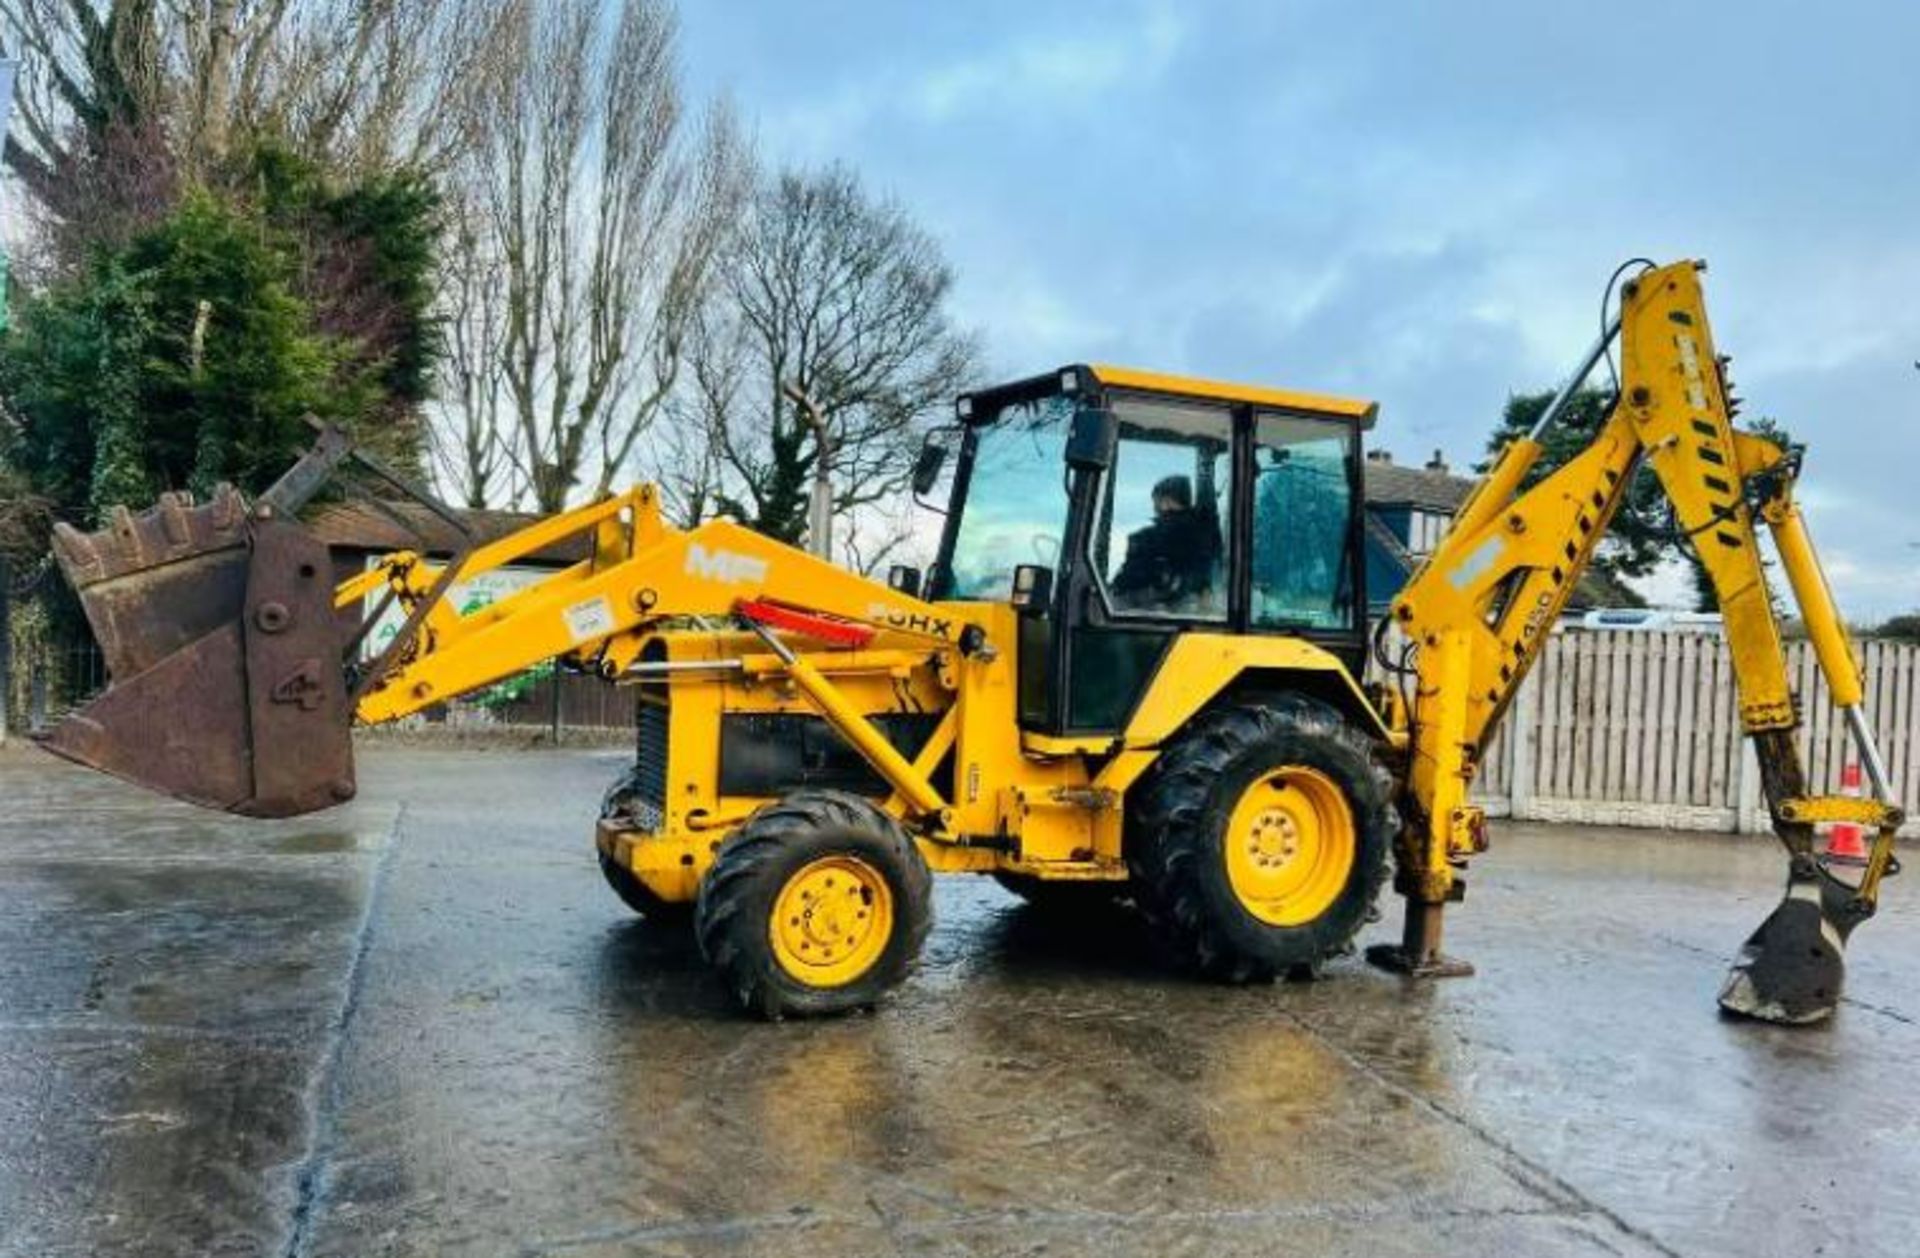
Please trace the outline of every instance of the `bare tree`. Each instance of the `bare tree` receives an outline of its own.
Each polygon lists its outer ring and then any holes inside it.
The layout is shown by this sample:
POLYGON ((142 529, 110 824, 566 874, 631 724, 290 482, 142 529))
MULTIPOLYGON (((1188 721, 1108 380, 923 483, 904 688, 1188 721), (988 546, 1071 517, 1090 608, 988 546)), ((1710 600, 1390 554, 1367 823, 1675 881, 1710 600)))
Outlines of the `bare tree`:
POLYGON ((911 502, 903 497, 897 501, 848 514, 838 532, 837 548, 844 564, 855 572, 872 575, 914 541, 914 520, 911 502))
POLYGON ((664 508, 683 527, 694 527, 722 511, 720 496, 724 466, 712 434, 738 406, 746 372, 745 345, 735 333, 735 325, 722 292, 715 291, 690 320, 681 385, 670 395, 664 420, 651 443, 648 473, 661 488, 664 508))
POLYGON ((444 163, 466 136, 451 120, 459 104, 492 0, 0 0, 0 50, 23 61, 4 159, 55 228, 78 227, 72 252, 137 227, 169 206, 178 175, 213 186, 245 175, 233 161, 235 137, 268 134, 329 170, 350 175, 444 163))
POLYGON ((208 148, 216 148, 224 98, 233 117, 247 126, 275 125, 293 139, 301 152, 335 170, 364 173, 398 167, 438 169, 453 160, 468 137, 457 121, 465 89, 484 50, 482 35, 496 0, 239 0, 244 25, 224 48, 215 10, 235 7, 237 0, 170 0, 176 7, 208 11, 189 43, 209 67, 194 78, 209 85, 205 92, 208 148))
POLYGON ((165 90, 158 23, 151 4, 97 4, 87 0, 0 0, 0 50, 20 60, 10 127, 4 149, 5 163, 28 194, 29 248, 18 256, 22 274, 71 268, 97 242, 116 244, 166 213, 175 201, 177 167, 162 120, 165 90))
POLYGON ((488 33, 481 77, 469 103, 473 143, 455 188, 473 198, 482 226, 469 245, 499 259, 498 342, 508 434, 504 441, 523 495, 540 511, 558 511, 577 490, 603 494, 627 470, 638 441, 662 411, 679 381, 689 329, 709 286, 713 259, 731 226, 743 181, 742 143, 728 113, 717 109, 695 124, 686 119, 678 78, 675 18, 664 0, 531 0, 507 0, 488 33))
POLYGON ((811 426, 781 389, 788 381, 813 399, 826 423, 836 517, 848 519, 849 558, 871 568, 896 544, 899 530, 882 527, 892 515, 879 508, 898 499, 908 481, 922 421, 950 401, 975 368, 975 340, 954 327, 945 309, 953 278, 934 241, 894 203, 869 199, 850 170, 836 167, 817 173, 784 172, 758 188, 746 224, 725 256, 725 311, 697 344, 696 381, 729 386, 707 392, 707 429, 723 471, 717 498, 725 510, 772 536, 797 543, 805 533, 808 490, 821 449, 811 426))
POLYGON ((502 411, 505 394, 504 365, 500 357, 505 313, 503 273, 496 256, 487 248, 484 228, 471 206, 455 201, 449 213, 439 306, 445 351, 440 370, 440 396, 428 406, 429 444, 439 481, 454 499, 473 509, 499 505, 510 495, 507 440, 511 433, 502 411))
POLYGON ((62 168, 84 158, 84 147, 114 126, 160 116, 166 91, 162 41, 155 3, 137 0, 0 0, 0 46, 21 61, 11 128, 4 147, 7 165, 38 196, 62 168))

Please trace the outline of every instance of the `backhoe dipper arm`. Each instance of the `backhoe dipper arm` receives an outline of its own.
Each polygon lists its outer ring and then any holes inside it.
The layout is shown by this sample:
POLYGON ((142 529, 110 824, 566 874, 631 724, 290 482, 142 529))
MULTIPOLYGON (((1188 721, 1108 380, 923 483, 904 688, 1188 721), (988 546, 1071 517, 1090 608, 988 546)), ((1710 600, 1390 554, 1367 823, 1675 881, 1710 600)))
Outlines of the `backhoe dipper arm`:
MULTIPOLYGON (((1863 685, 1847 637, 1790 492, 1797 459, 1770 441, 1734 429, 1724 376, 1712 341, 1695 262, 1646 269, 1622 287, 1621 312, 1529 436, 1509 443, 1461 509, 1452 528, 1393 604, 1392 620, 1411 645, 1413 688, 1401 718, 1407 739, 1396 887, 1408 900, 1402 946, 1376 951, 1375 960, 1422 975, 1466 972, 1441 953, 1443 905, 1462 893, 1456 870, 1485 846, 1484 817, 1467 799, 1481 755, 1599 545, 1643 460, 1651 467, 1718 595, 1734 667, 1742 726, 1753 739, 1774 828, 1790 853, 1788 910, 1798 900, 1840 937, 1871 912, 1899 821, 1861 705, 1863 685), (1793 734, 1798 719, 1756 529, 1756 516, 1768 522, 1834 701, 1846 712, 1878 798, 1867 801, 1810 798, 1793 734), (1621 397, 1586 448, 1528 490, 1519 488, 1543 453, 1540 438, 1617 336, 1622 352, 1621 397), (1857 818, 1878 831, 1868 866, 1857 886, 1838 882, 1813 857, 1814 822, 1857 818)), ((1766 975, 1769 992, 1732 991, 1753 960, 1745 957, 1721 1003, 1763 1017, 1789 986, 1792 1004, 1829 1007, 1838 990, 1838 944, 1831 944, 1832 962, 1819 977, 1766 975)), ((1781 916, 1776 913, 1748 945, 1752 952, 1781 916)))

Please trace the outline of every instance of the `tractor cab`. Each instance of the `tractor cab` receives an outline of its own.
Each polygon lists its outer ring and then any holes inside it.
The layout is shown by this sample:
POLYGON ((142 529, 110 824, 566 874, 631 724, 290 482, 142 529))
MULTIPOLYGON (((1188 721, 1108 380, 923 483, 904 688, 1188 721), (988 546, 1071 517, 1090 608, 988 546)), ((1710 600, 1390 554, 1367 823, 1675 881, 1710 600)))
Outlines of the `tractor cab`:
POLYGON ((1334 652, 1357 674, 1364 654, 1365 613, 1360 434, 1376 416, 1372 403, 1178 377, 1108 366, 1076 366, 959 398, 956 426, 931 435, 915 485, 946 518, 926 593, 934 600, 1011 602, 1021 609, 1019 679, 1021 724, 1028 732, 1067 735, 1115 732, 1122 728, 1174 638, 1187 632, 1298 636, 1334 652))

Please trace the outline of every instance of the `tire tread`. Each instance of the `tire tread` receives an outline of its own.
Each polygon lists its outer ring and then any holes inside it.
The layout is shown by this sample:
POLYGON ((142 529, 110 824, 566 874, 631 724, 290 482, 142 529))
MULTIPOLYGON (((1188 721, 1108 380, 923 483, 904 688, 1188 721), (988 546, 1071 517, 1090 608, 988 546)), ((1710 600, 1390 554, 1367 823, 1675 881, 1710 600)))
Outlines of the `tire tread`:
POLYGON ((804 789, 761 807, 723 843, 701 884, 693 921, 699 948, 743 1007, 770 1018, 832 1014, 870 1006, 911 972, 932 925, 931 876, 914 841, 893 817, 861 797, 831 790, 804 789), (784 976, 773 954, 758 903, 771 898, 799 861, 846 850, 849 833, 866 841, 894 886, 894 937, 872 970, 844 988, 807 988, 784 976))
POLYGON ((1391 778, 1375 756, 1372 742, 1331 706, 1302 694, 1285 693, 1232 703, 1204 714, 1164 752, 1160 761, 1128 802, 1127 848, 1136 900, 1172 956, 1206 976, 1230 982, 1262 981, 1299 968, 1310 971, 1351 950, 1353 938, 1369 918, 1387 872, 1387 855, 1397 823, 1391 800, 1391 778), (1299 746, 1305 742, 1357 757, 1364 797, 1348 800, 1354 808, 1361 870, 1358 896, 1348 891, 1322 919, 1297 927, 1266 929, 1269 946, 1252 949, 1230 929, 1203 876, 1211 856, 1211 824, 1224 804, 1213 797, 1215 787, 1237 762, 1265 747, 1299 746))

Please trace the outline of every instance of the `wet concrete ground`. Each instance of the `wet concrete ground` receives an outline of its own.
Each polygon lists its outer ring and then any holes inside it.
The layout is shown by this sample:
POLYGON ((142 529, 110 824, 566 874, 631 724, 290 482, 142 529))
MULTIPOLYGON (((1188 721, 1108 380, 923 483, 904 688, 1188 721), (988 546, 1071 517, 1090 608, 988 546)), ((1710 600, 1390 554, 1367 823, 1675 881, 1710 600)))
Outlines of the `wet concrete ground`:
POLYGON ((377 750, 365 754, 361 800, 334 813, 287 823, 240 822, 175 805, 21 751, 0 752, 0 1247, 5 1255, 762 1254, 1887 1255, 1920 1253, 1920 1104, 1902 1081, 1920 1043, 1920 890, 1893 882, 1888 907, 1854 939, 1850 1001, 1830 1028, 1793 1031, 1720 1021, 1712 1008, 1725 957, 1777 898, 1777 856, 1760 841, 1504 826, 1452 925, 1454 948, 1480 965, 1475 980, 1417 988, 1350 961, 1321 983, 1228 991, 1163 973, 1128 918, 1079 934, 1058 931, 984 880, 944 879, 923 971, 877 1017, 768 1026, 737 1018, 682 933, 638 924, 599 882, 587 826, 618 753, 377 750))

